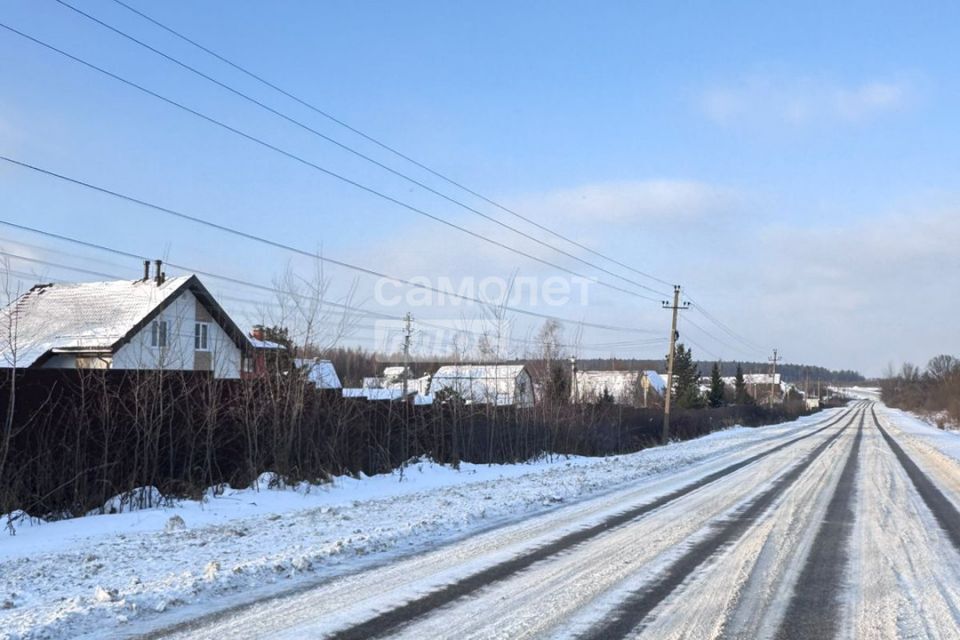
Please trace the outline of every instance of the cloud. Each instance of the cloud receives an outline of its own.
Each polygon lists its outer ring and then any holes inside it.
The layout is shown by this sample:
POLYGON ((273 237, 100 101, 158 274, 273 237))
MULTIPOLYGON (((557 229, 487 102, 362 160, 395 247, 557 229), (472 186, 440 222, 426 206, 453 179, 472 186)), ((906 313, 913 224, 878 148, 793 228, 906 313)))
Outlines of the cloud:
POLYGON ((794 126, 829 123, 860 123, 887 113, 900 111, 908 107, 915 95, 914 87, 904 80, 873 80, 846 86, 811 77, 788 78, 753 74, 727 86, 710 87, 699 98, 700 109, 711 120, 720 124, 752 123, 783 124, 794 126))
POLYGON ((960 205, 902 210, 849 223, 817 228, 778 227, 764 230, 756 240, 765 249, 758 257, 755 277, 760 295, 753 310, 775 327, 780 341, 806 360, 859 369, 868 374, 879 374, 887 360, 922 362, 939 352, 960 353, 953 318, 960 317, 960 298, 951 294, 960 289, 960 254, 955 250, 960 240, 960 205))
POLYGON ((680 219, 696 219, 711 214, 732 211, 742 199, 734 190, 698 181, 677 179, 652 179, 648 180, 609 182, 588 184, 525 197, 516 205, 520 210, 529 212, 538 219, 555 220, 559 217, 570 221, 618 223, 674 221, 680 219))

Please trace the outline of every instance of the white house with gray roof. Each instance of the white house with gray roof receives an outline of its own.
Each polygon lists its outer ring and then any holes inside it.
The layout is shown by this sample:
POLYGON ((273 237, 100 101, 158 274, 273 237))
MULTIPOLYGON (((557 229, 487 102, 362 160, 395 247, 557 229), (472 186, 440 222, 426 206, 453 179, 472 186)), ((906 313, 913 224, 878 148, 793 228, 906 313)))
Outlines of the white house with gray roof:
POLYGON ((239 378, 250 346, 249 340, 195 275, 167 278, 158 269, 158 275, 151 279, 146 269, 143 280, 81 283, 38 284, 3 310, 4 334, 0 340, 0 368, 68 368, 189 371, 210 371, 218 378, 239 378))

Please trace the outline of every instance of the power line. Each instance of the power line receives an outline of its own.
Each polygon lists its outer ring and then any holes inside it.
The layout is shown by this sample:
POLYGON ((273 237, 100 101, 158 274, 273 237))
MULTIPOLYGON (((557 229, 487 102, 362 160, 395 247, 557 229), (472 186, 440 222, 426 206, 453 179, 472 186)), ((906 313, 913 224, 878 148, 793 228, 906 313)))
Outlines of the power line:
MULTIPOLYGON (((122 280, 126 279, 112 273, 94 270, 18 254, 0 249, 0 256, 4 256, 12 259, 111 280, 122 280)), ((291 297, 312 299, 304 295, 195 269, 191 267, 166 261, 165 265, 177 270, 291 297)), ((401 322, 404 317, 380 313, 331 301, 323 300, 322 304, 331 306, 370 317, 401 322)), ((465 329, 456 329, 423 321, 418 321, 419 325, 482 338, 487 334, 465 329)), ((609 346, 605 344, 593 345, 567 344, 558 344, 565 348, 600 352, 609 350, 609 346)), ((338 322, 320 323, 345 327, 346 333, 355 329, 377 330, 375 326, 338 322)), ((239 302, 257 305, 270 304, 266 301, 228 295, 218 295, 222 299, 229 299, 239 302)), ((505 342, 539 345, 539 341, 509 336, 501 336, 505 342)), ((646 341, 623 342, 623 347, 636 347, 653 346, 661 341, 646 341)), ((39 275, 5 269, 6 273, 27 279, 37 279, 39 275)), ((145 257, 105 248, 108 251, 115 251, 123 255, 145 259, 145 257)), ((348 339, 360 339, 355 335, 348 335, 348 339)), ((80 244, 88 244, 83 241, 75 240, 80 244)), ((8 223, 0 221, 3 225, 8 223)), ((58 239, 70 239, 62 237, 58 239)))
MULTIPOLYGON (((121 193, 1 155, 0 159, 15 165, 114 197, 207 227, 309 258, 341 267, 364 274, 386 279, 403 285, 457 298, 466 301, 487 305, 491 302, 452 291, 446 291, 432 286, 390 275, 374 270, 306 251, 301 249, 188 214, 155 204, 121 193)), ((577 321, 511 306, 503 305, 503 309, 519 314, 566 323, 572 323, 591 328, 614 331, 648 334, 656 332, 636 328, 577 321)))
POLYGON ((685 317, 683 322, 695 328, 705 335, 706 337, 727 348, 745 354, 750 354, 753 352, 745 350, 742 346, 737 346, 719 338, 705 329, 688 317, 685 317))
MULTIPOLYGON (((294 292, 223 275, 168 261, 166 266, 188 273, 192 273, 232 284, 255 289, 273 294, 308 300, 314 302, 315 298, 294 292)), ((142 261, 149 258, 145 256, 55 233, 3 220, 0 220, 0 224, 19 230, 117 255, 142 261)), ((403 317, 375 311, 323 299, 322 304, 335 307, 342 310, 384 320, 402 321, 403 317)), ((5 252, 0 253, 19 259, 77 271, 91 275, 116 279, 122 279, 115 275, 93 270, 77 268, 65 265, 5 252)), ((662 340, 649 340, 624 341, 600 344, 596 347, 573 344, 559 345, 568 348, 584 348, 594 350, 604 350, 610 346, 619 345, 627 347, 653 345, 662 340)), ((418 321, 421 325, 437 329, 483 337, 487 334, 463 329, 456 329, 424 321, 418 321)), ((532 344, 540 344, 536 341, 509 337, 508 341, 532 344)), ((265 304, 266 301, 247 300, 250 304, 265 304)), ((48 252, 50 249, 39 247, 48 252)))
POLYGON ((754 351, 765 353, 765 349, 735 332, 722 322, 710 313, 701 305, 688 296, 688 300, 690 301, 693 308, 700 312, 706 319, 717 326, 730 336, 740 342, 754 351))
POLYGON ((61 5, 169 61, 292 124, 352 154, 445 200, 538 244, 592 268, 612 276, 637 287, 662 295, 658 290, 616 273, 544 241, 532 235, 505 223, 412 177, 340 141, 335 139, 241 91, 115 27, 96 17, 77 8, 64 0, 53 0, 61 5))
POLYGON ((324 110, 286 90, 257 74, 223 56, 141 11, 120 0, 113 1, 149 22, 257 81, 364 139, 455 187, 539 229, 572 245, 648 279, 669 287, 672 283, 637 269, 595 250, 575 240, 563 235, 472 189, 357 128, 324 110))
MULTIPOLYGON (((296 154, 223 122, 136 83, 0 22, 0 27, 89 68, 149 95, 194 116, 281 155, 379 198, 483 241, 544 265, 587 280, 591 280, 588 276, 541 258, 459 225, 322 166, 296 154)), ((656 302, 660 300, 596 279, 596 283, 607 288, 639 298, 656 302)))

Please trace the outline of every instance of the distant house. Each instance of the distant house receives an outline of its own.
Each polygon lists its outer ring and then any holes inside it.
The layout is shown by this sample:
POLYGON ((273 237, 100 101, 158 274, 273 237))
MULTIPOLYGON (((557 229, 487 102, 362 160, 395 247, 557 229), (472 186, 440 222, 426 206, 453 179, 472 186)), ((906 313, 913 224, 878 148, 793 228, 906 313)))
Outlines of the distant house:
POLYGON ((218 378, 240 378, 251 343, 195 275, 166 278, 157 260, 157 275, 149 278, 149 262, 145 266, 145 277, 140 280, 36 285, 10 305, 4 313, 15 330, 12 338, 0 345, 0 366, 8 368, 39 368, 210 371, 218 378))
MULTIPOLYGON (((243 378, 256 378, 265 375, 270 369, 269 363, 280 369, 279 364, 283 356, 289 357, 285 346, 265 339, 263 326, 257 326, 250 333, 248 337, 250 349, 249 365, 243 373, 243 378)), ((280 370, 289 369, 289 360, 285 360, 286 366, 280 370)))
MULTIPOLYGON (((773 390, 774 399, 784 397, 787 390, 787 385, 783 381, 780 373, 773 374, 767 373, 751 373, 743 375, 744 382, 747 393, 756 400, 769 400, 771 393, 771 386, 773 390)), ((723 382, 731 388, 735 388, 736 378, 732 376, 722 377, 723 382)))
POLYGON ((294 366, 299 370, 306 372, 307 380, 312 383, 317 389, 326 390, 338 390, 342 388, 341 382, 333 364, 330 360, 326 360, 317 358, 313 359, 303 359, 299 358, 294 360, 294 366))
MULTIPOLYGON (((380 388, 343 388, 342 393, 344 398, 364 399, 372 401, 395 401, 404 399, 403 390, 398 388, 390 388, 386 389, 380 388)), ((412 391, 407 393, 408 398, 415 397, 412 391)))
POLYGON ((495 365, 472 364, 468 365, 453 365, 440 367, 433 376, 430 386, 430 394, 436 399, 441 395, 453 395, 470 404, 486 404, 500 406, 509 406, 532 407, 534 403, 533 381, 526 367, 521 364, 503 364, 495 365))
POLYGON ((646 406, 650 399, 651 393, 661 397, 666 384, 656 371, 598 371, 586 370, 576 372, 576 379, 571 391, 573 401, 590 402, 598 400, 608 395, 614 403, 646 406))
POLYGON ((405 377, 407 391, 423 395, 427 394, 432 376, 425 375, 415 379, 410 368, 401 366, 389 366, 384 368, 382 376, 372 377, 364 377, 362 381, 362 389, 403 389, 405 377))
POLYGON ((609 371, 577 370, 571 392, 573 401, 592 402, 608 397, 616 404, 632 404, 641 393, 639 371, 609 371))

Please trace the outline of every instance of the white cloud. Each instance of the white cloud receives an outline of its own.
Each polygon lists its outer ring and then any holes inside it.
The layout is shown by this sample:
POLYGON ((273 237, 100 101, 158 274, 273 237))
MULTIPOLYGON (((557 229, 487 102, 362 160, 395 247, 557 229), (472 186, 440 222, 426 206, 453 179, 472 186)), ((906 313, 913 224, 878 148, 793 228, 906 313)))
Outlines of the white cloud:
POLYGON ((811 77, 788 78, 766 75, 752 75, 726 86, 711 87, 701 94, 698 105, 707 117, 720 124, 746 123, 751 124, 787 124, 795 126, 836 122, 859 123, 882 114, 899 111, 910 105, 915 93, 913 86, 904 80, 873 80, 846 86, 811 77))
POLYGON ((729 212, 742 200, 732 189, 697 181, 672 179, 652 179, 646 180, 594 183, 523 197, 518 205, 519 210, 529 212, 538 219, 549 220, 564 219, 583 222, 626 223, 639 221, 652 222, 699 218, 708 214, 729 212))

